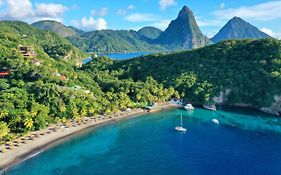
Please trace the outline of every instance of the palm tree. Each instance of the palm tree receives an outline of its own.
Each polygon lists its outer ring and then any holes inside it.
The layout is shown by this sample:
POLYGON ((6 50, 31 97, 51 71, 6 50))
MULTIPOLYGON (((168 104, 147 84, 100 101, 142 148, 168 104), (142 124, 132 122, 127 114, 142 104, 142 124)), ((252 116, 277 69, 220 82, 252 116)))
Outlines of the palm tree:
POLYGON ((2 138, 6 136, 9 132, 10 130, 8 126, 5 122, 0 122, 0 140, 2 143, 2 138))
POLYGON ((32 129, 33 128, 34 120, 33 122, 32 118, 26 118, 24 121, 24 126, 28 129, 32 129))

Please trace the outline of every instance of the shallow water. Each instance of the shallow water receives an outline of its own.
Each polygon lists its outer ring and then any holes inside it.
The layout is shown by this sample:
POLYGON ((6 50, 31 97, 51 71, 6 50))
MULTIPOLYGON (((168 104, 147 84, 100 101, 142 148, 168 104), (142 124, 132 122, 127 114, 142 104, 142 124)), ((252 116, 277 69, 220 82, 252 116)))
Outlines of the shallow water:
POLYGON ((179 174, 192 175, 237 175, 248 175, 252 174, 259 175, 274 175, 281 174, 281 119, 250 110, 239 108, 224 108, 215 112, 200 109, 190 112, 178 109, 174 109, 154 114, 148 114, 143 116, 101 126, 87 133, 69 140, 64 143, 42 153, 10 169, 6 174, 47 175, 51 174, 72 175, 70 174, 97 175, 111 174, 118 175, 150 175, 154 174, 169 175, 179 174), (188 132, 184 133, 175 132, 174 128, 179 122, 181 112, 183 116, 184 127, 188 128, 188 132), (211 120, 214 118, 218 119, 221 124, 216 126, 211 120))

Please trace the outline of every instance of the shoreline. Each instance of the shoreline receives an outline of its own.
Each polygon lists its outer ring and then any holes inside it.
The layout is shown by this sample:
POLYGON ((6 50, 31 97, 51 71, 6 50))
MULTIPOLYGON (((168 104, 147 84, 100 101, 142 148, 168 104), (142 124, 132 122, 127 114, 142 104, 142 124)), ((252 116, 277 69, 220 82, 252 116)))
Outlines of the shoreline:
MULTIPOLYGON (((19 146, 12 146, 14 148, 3 153, 0 153, 0 174, 2 174, 10 168, 17 164, 18 164, 43 152, 63 142, 68 138, 74 137, 88 130, 101 125, 122 120, 141 116, 149 112, 144 109, 134 109, 131 111, 124 111, 108 116, 100 115, 93 117, 88 118, 84 118, 81 123, 73 120, 69 120, 67 124, 73 124, 68 126, 61 124, 52 125, 44 129, 39 131, 31 132, 24 137, 22 137, 26 140, 15 141, 10 142, 19 146), (25 139, 35 135, 38 136, 29 140, 25 139), (18 143, 22 141, 23 143, 18 143)), ((171 104, 164 104, 166 105, 156 107, 151 113, 157 112, 168 109, 173 108, 179 107, 179 105, 171 104)), ((8 145, 0 145, 0 148, 4 148, 8 145)))

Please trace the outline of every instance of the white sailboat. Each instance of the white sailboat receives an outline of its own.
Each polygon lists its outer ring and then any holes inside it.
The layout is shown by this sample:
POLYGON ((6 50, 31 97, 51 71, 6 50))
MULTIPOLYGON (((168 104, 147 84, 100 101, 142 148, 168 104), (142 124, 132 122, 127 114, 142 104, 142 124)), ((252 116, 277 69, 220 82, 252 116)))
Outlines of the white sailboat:
POLYGON ((187 129, 183 127, 182 114, 181 117, 180 126, 176 126, 175 129, 176 131, 185 132, 187 131, 187 129))

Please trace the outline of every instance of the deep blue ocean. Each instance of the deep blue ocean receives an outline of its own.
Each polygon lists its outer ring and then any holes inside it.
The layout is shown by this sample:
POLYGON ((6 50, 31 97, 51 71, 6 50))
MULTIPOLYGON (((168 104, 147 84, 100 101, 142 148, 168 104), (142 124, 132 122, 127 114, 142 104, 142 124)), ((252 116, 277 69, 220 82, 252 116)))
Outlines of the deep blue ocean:
MULTIPOLYGON (((151 52, 135 52, 133 53, 116 53, 104 54, 100 54, 100 55, 109 57, 110 58, 113 60, 124 60, 137 57, 149 54, 151 54, 151 52)), ((85 60, 84 58, 83 64, 85 64, 89 62, 90 60, 91 62, 91 58, 86 58, 85 60)))
POLYGON ((224 108, 214 112, 198 108, 194 111, 190 112, 179 109, 174 109, 152 114, 146 114, 141 117, 132 118, 108 124, 94 128, 85 133, 67 140, 63 143, 39 154, 14 167, 7 172, 8 175, 85 175, 171 175, 179 174, 188 175, 277 175, 281 174, 281 119, 255 111, 241 108, 224 108), (184 133, 175 132, 174 127, 179 124, 181 113, 183 116, 184 127, 188 128, 188 132, 184 133), (216 125, 211 121, 215 118, 220 121, 220 125, 216 125))

